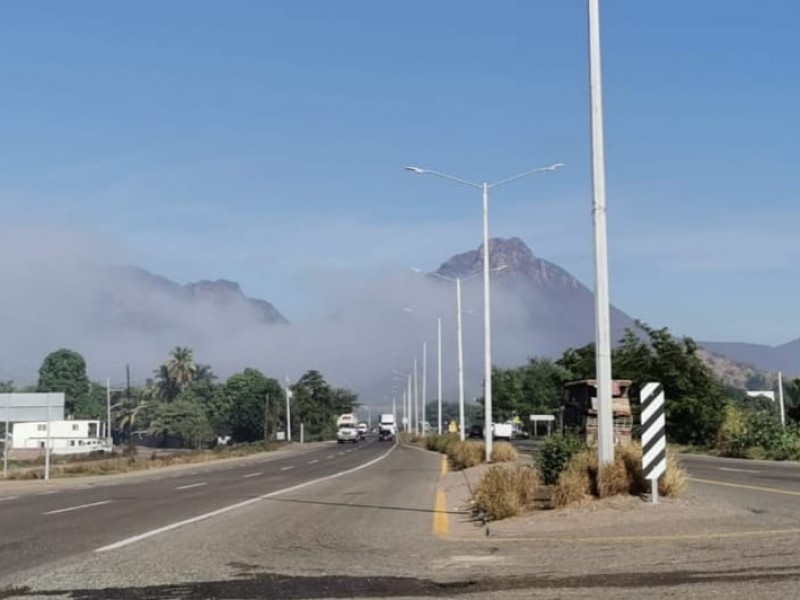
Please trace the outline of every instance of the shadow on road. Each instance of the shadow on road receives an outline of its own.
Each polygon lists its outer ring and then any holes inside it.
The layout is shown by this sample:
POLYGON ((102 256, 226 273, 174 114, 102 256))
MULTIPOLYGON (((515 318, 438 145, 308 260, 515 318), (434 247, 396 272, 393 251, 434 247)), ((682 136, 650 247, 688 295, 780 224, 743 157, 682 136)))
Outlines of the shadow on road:
POLYGON ((283 600, 299 600, 312 598, 437 597, 451 597, 469 594, 534 589, 566 590, 573 589, 632 589, 720 583, 732 584, 745 581, 774 582, 800 580, 800 566, 755 568, 745 571, 739 570, 677 571, 656 573, 630 572, 563 576, 535 575, 491 578, 450 582, 439 582, 429 579, 405 577, 315 576, 297 576, 263 573, 243 575, 238 579, 135 587, 112 587, 97 589, 52 590, 42 591, 25 588, 0 590, 0 599, 13 598, 62 596, 76 600, 204 600, 211 598, 226 600, 245 598, 279 598, 283 600))
POLYGON ((458 515, 470 514, 465 511, 438 511, 432 508, 429 509, 397 506, 387 506, 371 504, 334 502, 330 502, 315 500, 305 500, 273 497, 265 500, 267 502, 291 503, 337 507, 381 510, 386 511, 393 511, 423 513, 434 514, 439 513, 443 514, 458 515))

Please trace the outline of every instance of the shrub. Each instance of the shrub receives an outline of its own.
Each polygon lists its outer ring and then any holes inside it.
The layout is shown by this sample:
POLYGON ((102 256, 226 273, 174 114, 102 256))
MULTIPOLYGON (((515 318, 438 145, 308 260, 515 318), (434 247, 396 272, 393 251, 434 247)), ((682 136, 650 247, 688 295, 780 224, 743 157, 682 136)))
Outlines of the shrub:
MULTIPOLYGON (((637 444, 616 446, 614 463, 599 470, 595 450, 587 449, 575 454, 559 477, 553 492, 552 504, 555 509, 579 502, 589 496, 604 498, 616 495, 628 494, 637 495, 650 491, 651 483, 644 478, 641 465, 641 447, 637 444)), ((659 494, 666 497, 677 497, 684 492, 688 484, 688 475, 674 455, 668 453, 666 473, 659 479, 659 494)))
POLYGON ((519 455, 518 451, 509 443, 505 442, 501 442, 493 445, 491 456, 492 463, 509 462, 518 460, 519 455))
POLYGON ((557 483, 559 476, 565 469, 571 460, 585 445, 581 439, 575 436, 565 436, 556 435, 547 438, 542 448, 534 457, 545 484, 549 485, 553 485, 557 483))
POLYGON ((665 474, 659 479, 659 494, 668 497, 678 497, 685 491, 688 485, 688 475, 681 465, 678 459, 673 454, 668 454, 667 459, 667 468, 665 474))
POLYGON ((532 507, 539 482, 539 477, 536 470, 516 462, 508 465, 495 465, 488 469, 481 479, 476 487, 474 495, 474 504, 476 511, 484 513, 491 520, 498 520, 520 514, 532 507))
POLYGON ((431 434, 425 438, 425 446, 428 450, 442 453, 446 453, 449 445, 454 442, 459 440, 458 434, 450 433, 443 434, 431 434))
POLYGON ((482 463, 485 457, 485 445, 482 443, 456 441, 450 444, 447 448, 447 454, 454 469, 459 470, 476 466, 482 463))

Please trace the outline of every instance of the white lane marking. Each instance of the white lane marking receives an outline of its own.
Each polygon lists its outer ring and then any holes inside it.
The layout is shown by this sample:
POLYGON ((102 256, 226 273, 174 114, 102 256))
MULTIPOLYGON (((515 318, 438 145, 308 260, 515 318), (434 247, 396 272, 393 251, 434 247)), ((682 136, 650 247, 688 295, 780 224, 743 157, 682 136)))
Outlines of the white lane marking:
POLYGON ((374 459, 355 467, 272 492, 246 500, 206 513, 139 534, 96 549, 96 554, 121 548, 137 542, 146 539, 201 521, 274 497, 347 475, 369 467, 387 458, 395 448, 394 444, 389 450, 374 459))
POLYGON ((59 490, 53 490, 45 492, 43 492, 36 495, 42 496, 51 495, 59 493, 59 490))
POLYGON ((308 461, 308 464, 314 464, 318 462, 318 461, 319 460, 316 459, 308 461))
POLYGON ((18 496, 8 496, 0 498, 0 502, 14 500, 20 497, 18 496))
POLYGON ((207 482, 201 482, 199 483, 189 484, 181 486, 176 487, 175 490, 183 490, 198 487, 207 485, 207 482))
POLYGON ((719 470, 732 472, 753 473, 758 473, 761 471, 759 470, 745 469, 733 468, 723 467, 719 467, 719 470))
POLYGON ((286 466, 281 468, 281 471, 284 471, 289 470, 295 468, 294 466, 286 466))
POLYGON ((103 505, 107 504, 112 502, 112 500, 105 500, 92 503, 84 504, 50 511, 48 511, 41 514, 46 515, 56 514, 74 511, 86 508, 103 505))
POLYGON ((339 454, 337 455, 341 456, 345 453, 342 451, 341 451, 337 453, 339 454))
POLYGON ((262 475, 262 472, 256 472, 254 473, 246 474, 241 477, 243 478, 249 478, 258 476, 262 475))
POLYGON ((334 455, 329 455, 325 458, 329 460, 334 458, 334 455))

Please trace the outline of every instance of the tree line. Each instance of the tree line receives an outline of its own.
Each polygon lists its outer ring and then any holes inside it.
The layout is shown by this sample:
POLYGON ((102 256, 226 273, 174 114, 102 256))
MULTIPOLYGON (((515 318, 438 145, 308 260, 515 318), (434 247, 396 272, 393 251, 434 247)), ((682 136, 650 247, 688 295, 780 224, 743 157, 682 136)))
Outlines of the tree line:
MULTIPOLYGON (((666 328, 656 329, 637 321, 637 330, 628 330, 612 352, 613 378, 632 380, 631 397, 636 400, 641 386, 650 381, 659 382, 664 386, 667 433, 672 442, 719 448, 722 434, 729 435, 731 427, 738 427, 741 445, 749 445, 740 437, 755 430, 772 432, 769 436, 776 437, 778 429, 789 432, 781 438, 784 447, 796 439, 800 453, 800 435, 797 431, 800 420, 800 379, 784 382, 788 423, 788 428, 781 428, 776 403, 755 402, 742 390, 726 385, 700 357, 698 344, 690 337, 676 338, 666 328)), ((533 357, 523 366, 507 369, 494 368, 492 378, 494 407, 499 418, 532 414, 554 414, 562 403, 564 384, 569 381, 596 378, 595 344, 568 349, 555 361, 533 357)), ((755 436, 751 444, 762 446, 768 442, 755 436)))
MULTIPOLYGON (((211 366, 196 362, 193 351, 186 347, 175 347, 144 385, 127 385, 111 392, 112 431, 117 442, 131 441, 138 435, 144 434, 162 442, 189 447, 200 447, 212 444, 219 438, 229 436, 233 442, 251 442, 275 438, 276 432, 285 430, 287 388, 290 394, 293 436, 297 436, 300 423, 304 424, 305 438, 310 441, 334 436, 336 419, 339 414, 354 411, 358 405, 358 396, 348 389, 331 386, 317 370, 309 370, 288 387, 254 368, 246 368, 222 381, 214 373, 211 366)), ((77 419, 105 419, 107 412, 106 386, 88 379, 86 360, 77 351, 62 348, 47 355, 40 366, 37 385, 17 391, 65 392, 65 415, 77 419)), ((0 382, 0 391, 16 391, 12 381, 0 382)))

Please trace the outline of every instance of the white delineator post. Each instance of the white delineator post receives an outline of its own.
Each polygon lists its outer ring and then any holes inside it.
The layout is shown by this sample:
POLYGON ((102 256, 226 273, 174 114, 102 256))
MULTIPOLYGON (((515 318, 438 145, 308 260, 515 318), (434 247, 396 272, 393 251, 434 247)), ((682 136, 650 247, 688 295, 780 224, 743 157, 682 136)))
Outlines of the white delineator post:
POLYGON ((598 421, 598 461, 601 466, 611 464, 614 459, 611 351, 607 243, 604 149, 599 13, 599 0, 588 0, 591 125, 593 193, 593 209, 595 252, 595 260, 596 378, 598 421))
POLYGON ((652 494, 651 496, 653 504, 658 502, 658 479, 666 472, 666 451, 667 447, 665 425, 665 402, 663 386, 658 383, 646 383, 640 393, 642 436, 642 464, 643 476, 651 481, 652 494))

